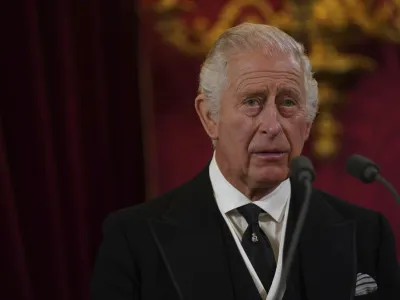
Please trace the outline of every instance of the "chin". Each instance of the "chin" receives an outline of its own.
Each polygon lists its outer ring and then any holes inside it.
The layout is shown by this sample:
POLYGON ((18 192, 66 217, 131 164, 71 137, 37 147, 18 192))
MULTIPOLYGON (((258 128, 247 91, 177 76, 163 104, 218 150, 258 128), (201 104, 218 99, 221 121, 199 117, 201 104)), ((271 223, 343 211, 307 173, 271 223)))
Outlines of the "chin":
POLYGON ((289 170, 287 167, 279 166, 280 167, 276 166, 272 167, 265 168, 256 171, 251 174, 254 182, 256 182, 258 187, 267 187, 276 186, 278 185, 289 177, 289 170))

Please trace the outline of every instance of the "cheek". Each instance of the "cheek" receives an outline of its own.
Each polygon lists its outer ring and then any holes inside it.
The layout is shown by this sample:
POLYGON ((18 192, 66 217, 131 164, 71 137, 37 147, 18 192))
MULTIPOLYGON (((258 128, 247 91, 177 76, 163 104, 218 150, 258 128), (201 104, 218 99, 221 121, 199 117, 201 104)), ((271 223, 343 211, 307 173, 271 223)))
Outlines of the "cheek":
POLYGON ((220 130, 219 134, 221 139, 232 147, 237 147, 232 149, 236 151, 239 147, 242 149, 247 149, 250 142, 254 133, 254 130, 255 124, 254 120, 246 116, 240 115, 236 115, 229 118, 225 118, 223 122, 220 123, 220 130))
POLYGON ((293 151, 297 152, 301 151, 305 141, 307 140, 308 134, 308 123, 306 122, 304 117, 295 117, 289 120, 287 120, 285 128, 286 135, 291 145, 293 151))

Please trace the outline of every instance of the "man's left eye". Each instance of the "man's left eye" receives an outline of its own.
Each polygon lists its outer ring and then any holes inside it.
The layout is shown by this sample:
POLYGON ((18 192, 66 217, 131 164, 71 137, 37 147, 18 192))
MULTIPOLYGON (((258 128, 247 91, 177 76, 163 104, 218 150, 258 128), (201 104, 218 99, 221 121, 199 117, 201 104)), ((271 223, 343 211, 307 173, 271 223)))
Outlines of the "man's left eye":
POLYGON ((286 106, 291 106, 295 105, 295 101, 293 99, 289 98, 285 98, 283 101, 283 105, 286 106))

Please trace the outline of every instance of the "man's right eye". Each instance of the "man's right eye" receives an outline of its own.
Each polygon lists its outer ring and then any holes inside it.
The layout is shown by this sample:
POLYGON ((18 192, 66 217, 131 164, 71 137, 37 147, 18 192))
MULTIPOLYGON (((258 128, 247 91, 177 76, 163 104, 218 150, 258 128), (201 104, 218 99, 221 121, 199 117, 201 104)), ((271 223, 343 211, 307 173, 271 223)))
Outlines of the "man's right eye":
POLYGON ((250 98, 246 100, 245 103, 248 106, 254 107, 255 106, 260 106, 261 104, 259 99, 254 98, 250 98))

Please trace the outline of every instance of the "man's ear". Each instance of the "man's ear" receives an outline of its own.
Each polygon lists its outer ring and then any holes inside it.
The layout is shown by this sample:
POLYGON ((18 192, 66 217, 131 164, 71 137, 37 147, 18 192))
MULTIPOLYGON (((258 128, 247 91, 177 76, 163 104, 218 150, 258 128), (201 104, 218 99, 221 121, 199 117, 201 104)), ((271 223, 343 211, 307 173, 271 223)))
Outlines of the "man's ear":
POLYGON ((206 102, 207 100, 204 94, 200 94, 196 97, 195 102, 195 107, 196 111, 205 130, 209 137, 214 140, 218 139, 218 123, 213 117, 210 111, 206 102))
POLYGON ((310 135, 312 124, 312 122, 307 122, 306 125, 305 137, 305 141, 307 141, 310 135))

